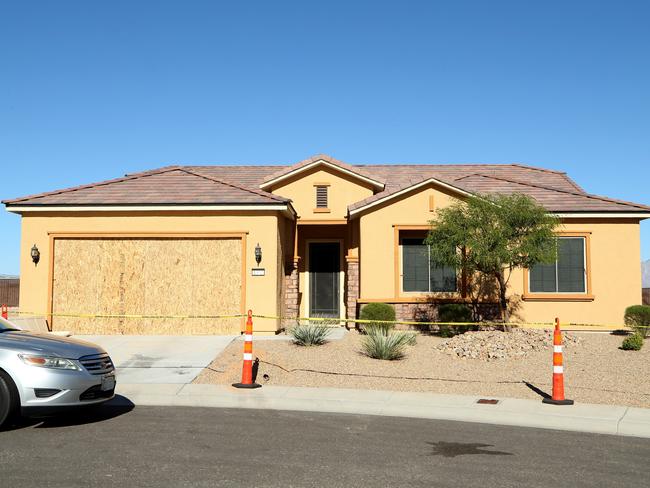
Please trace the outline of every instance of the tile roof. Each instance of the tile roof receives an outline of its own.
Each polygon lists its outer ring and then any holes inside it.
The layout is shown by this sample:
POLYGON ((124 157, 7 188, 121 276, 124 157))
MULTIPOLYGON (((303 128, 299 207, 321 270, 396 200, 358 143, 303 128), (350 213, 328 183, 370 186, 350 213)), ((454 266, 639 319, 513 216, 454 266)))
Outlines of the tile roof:
POLYGON ((302 161, 296 165, 190 165, 174 166, 128 175, 122 178, 4 201, 8 205, 57 205, 222 204, 271 204, 290 200, 259 189, 264 182, 321 159, 378 182, 385 182, 385 189, 362 201, 349 206, 349 210, 355 210, 431 178, 471 193, 523 193, 529 195, 550 211, 557 212, 649 212, 648 206, 588 194, 563 172, 517 164, 439 164, 350 165, 322 155, 302 161))
POLYGON ((121 178, 4 201, 5 204, 16 205, 106 205, 179 204, 261 204, 288 202, 288 199, 257 189, 234 184, 219 178, 186 168, 174 167, 161 168, 163 169, 128 175, 121 178))
POLYGON ((542 186, 538 184, 527 182, 521 182, 508 179, 480 174, 472 174, 455 181, 463 188, 470 188, 473 193, 504 194, 522 193, 531 197, 548 210, 554 212, 570 212, 631 211, 650 211, 650 207, 643 205, 586 193, 542 186))

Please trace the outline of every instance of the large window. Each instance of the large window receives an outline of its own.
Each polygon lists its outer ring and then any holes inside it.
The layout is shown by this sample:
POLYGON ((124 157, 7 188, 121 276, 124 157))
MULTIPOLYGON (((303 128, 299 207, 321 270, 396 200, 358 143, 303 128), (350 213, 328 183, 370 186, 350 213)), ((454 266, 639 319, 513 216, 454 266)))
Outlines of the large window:
POLYGON ((401 238, 402 262, 402 288, 403 292, 453 292, 457 290, 457 284, 456 269, 449 267, 438 267, 433 265, 430 260, 429 251, 429 247, 425 245, 423 238, 401 238))
POLYGON ((558 253, 556 262, 552 264, 535 265, 529 272, 530 282, 529 287, 531 293, 586 293, 586 274, 585 237, 558 237, 558 253))

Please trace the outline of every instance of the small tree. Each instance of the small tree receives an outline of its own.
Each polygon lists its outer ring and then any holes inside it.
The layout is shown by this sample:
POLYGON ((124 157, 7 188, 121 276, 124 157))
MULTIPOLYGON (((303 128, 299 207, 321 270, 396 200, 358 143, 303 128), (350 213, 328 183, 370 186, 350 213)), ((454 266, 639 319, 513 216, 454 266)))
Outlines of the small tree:
POLYGON ((496 282, 501 316, 504 323, 509 320, 510 313, 507 295, 508 284, 513 270, 517 268, 528 268, 541 263, 551 263, 556 259, 557 247, 555 231, 560 221, 529 197, 521 194, 507 195, 486 195, 468 198, 464 203, 460 201, 448 207, 439 209, 431 223, 432 227, 425 242, 430 246, 432 263, 463 269, 469 278, 478 273, 484 278, 496 282))

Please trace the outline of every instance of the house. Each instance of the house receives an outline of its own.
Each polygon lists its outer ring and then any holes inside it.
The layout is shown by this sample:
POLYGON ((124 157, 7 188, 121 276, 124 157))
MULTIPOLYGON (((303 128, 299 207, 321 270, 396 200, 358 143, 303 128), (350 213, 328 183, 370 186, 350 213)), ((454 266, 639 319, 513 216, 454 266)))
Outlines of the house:
MULTIPOLYGON (((490 165, 351 165, 322 154, 289 166, 170 166, 106 181, 4 201, 8 211, 22 215, 21 310, 54 314, 51 327, 79 332, 112 333, 230 333, 240 331, 242 318, 181 318, 177 316, 238 315, 250 308, 257 314, 272 317, 318 316, 354 319, 364 304, 378 302, 394 303, 399 320, 434 318, 437 305, 450 301, 466 301, 466 278, 455 270, 430 267, 422 241, 435 210, 477 193, 524 193, 561 218, 559 262, 529 270, 517 270, 511 280, 511 294, 518 303, 517 318, 532 322, 551 322, 555 316, 576 323, 621 323, 625 306, 641 303, 640 242, 639 222, 650 216, 649 206, 588 194, 564 173, 520 164, 490 165), (66 316, 85 313, 153 315, 167 317, 111 318, 94 319, 66 316)), ((271 333, 280 329, 284 322, 273 317, 255 320, 255 331, 271 333)))

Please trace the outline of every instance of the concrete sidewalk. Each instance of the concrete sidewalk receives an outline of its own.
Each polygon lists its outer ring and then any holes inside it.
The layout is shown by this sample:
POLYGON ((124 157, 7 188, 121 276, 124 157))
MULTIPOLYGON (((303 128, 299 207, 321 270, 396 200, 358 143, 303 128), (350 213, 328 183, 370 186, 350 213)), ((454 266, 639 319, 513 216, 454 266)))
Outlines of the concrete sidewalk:
MULTIPOLYGON (((571 406, 544 405, 541 401, 505 398, 498 398, 499 402, 495 405, 478 404, 479 397, 412 392, 272 386, 267 386, 254 390, 239 390, 225 385, 183 384, 124 384, 118 381, 117 393, 137 405, 213 407, 262 409, 374 415, 447 420, 609 434, 650 438, 650 409, 590 404, 578 404, 571 406)), ((114 402, 125 401, 118 397, 114 402)))

